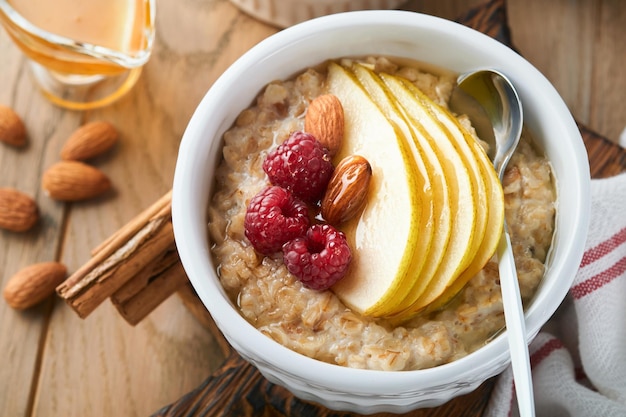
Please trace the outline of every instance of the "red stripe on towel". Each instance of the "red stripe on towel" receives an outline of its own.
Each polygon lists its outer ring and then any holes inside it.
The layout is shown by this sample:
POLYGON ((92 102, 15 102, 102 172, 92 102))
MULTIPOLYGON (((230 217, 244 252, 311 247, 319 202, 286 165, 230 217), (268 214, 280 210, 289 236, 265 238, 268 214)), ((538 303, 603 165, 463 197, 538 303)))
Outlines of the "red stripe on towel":
POLYGON ((626 272, 626 255, 616 262, 613 266, 578 284, 572 287, 570 291, 573 298, 575 299, 579 299, 591 293, 605 285, 626 272))
POLYGON ((585 252, 580 266, 581 268, 587 265, 592 263, 597 260, 609 253, 617 247, 626 242, 626 228, 623 228, 613 236, 594 247, 589 249, 585 252))
POLYGON ((530 356, 531 367, 534 367, 538 365, 553 352, 564 347, 564 346, 560 340, 555 338, 552 338, 544 344, 530 356))

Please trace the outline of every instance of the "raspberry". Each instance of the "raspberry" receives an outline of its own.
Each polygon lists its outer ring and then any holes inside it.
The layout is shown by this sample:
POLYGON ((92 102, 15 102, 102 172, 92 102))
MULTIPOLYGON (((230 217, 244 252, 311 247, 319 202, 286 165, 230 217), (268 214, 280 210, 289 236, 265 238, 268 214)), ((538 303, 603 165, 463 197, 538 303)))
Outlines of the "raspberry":
POLYGON ((327 224, 318 224, 310 227, 304 236, 299 237, 286 243, 283 247, 283 260, 289 271, 299 279, 306 287, 316 290, 324 290, 329 288, 343 277, 346 273, 351 260, 351 253, 344 233, 327 224))
POLYGON ((321 198, 326 188, 334 169, 330 159, 329 151, 310 134, 302 132, 294 132, 284 143, 268 154, 262 165, 272 184, 280 186, 290 191, 297 197, 309 203, 317 203, 321 198))
POLYGON ((305 234, 310 222, 307 205, 293 196, 289 191, 277 186, 269 186, 260 191, 249 203, 244 221, 245 234, 255 249, 263 255, 269 255, 279 251, 284 243, 305 234))

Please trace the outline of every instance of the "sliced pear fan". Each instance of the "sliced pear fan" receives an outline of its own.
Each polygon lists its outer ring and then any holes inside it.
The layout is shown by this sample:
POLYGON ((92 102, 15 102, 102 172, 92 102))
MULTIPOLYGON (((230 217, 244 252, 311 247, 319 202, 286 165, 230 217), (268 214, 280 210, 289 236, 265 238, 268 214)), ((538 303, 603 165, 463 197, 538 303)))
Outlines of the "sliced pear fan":
POLYGON ((405 320, 421 312, 442 306, 461 290, 468 280, 481 270, 495 251, 504 220, 504 206, 502 189, 494 169, 483 148, 458 122, 454 116, 431 100, 413 84, 403 78, 386 74, 378 74, 368 67, 357 63, 341 65, 330 63, 328 77, 329 92, 337 96, 344 106, 345 120, 344 144, 337 159, 356 153, 367 158, 373 169, 373 186, 369 191, 367 205, 361 216, 348 224, 344 230, 353 249, 353 260, 347 276, 334 286, 333 290, 348 306, 365 315, 405 320))
POLYGON ((408 314, 418 311, 438 297, 469 264, 475 253, 476 226, 479 215, 475 178, 471 175, 471 171, 462 153, 447 129, 437 121, 427 104, 404 84, 403 80, 399 78, 386 76, 382 74, 381 78, 388 85, 394 96, 410 117, 412 123, 421 125, 427 133, 433 147, 438 152, 443 162, 444 172, 449 181, 451 202, 452 228, 448 245, 442 261, 435 273, 434 277, 430 280, 425 291, 409 309, 408 314))
POLYGON ((430 311, 442 307, 460 291, 472 277, 480 271, 494 254, 502 231, 504 220, 504 199, 502 187, 492 163, 482 147, 450 112, 430 99, 413 84, 406 80, 402 80, 406 87, 414 94, 428 107, 439 122, 445 127, 465 158, 477 185, 477 206, 478 214, 472 248, 473 258, 465 270, 448 284, 446 288, 438 287, 432 297, 417 302, 408 312, 409 316, 425 308, 430 311))

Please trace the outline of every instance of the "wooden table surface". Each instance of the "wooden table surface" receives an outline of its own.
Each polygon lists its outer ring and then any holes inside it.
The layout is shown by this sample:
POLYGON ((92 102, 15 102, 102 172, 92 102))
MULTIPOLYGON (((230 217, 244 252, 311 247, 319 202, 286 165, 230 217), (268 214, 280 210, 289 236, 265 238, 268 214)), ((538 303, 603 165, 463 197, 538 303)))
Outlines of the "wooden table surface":
MULTIPOLYGON (((29 76, 25 59, 9 39, 5 31, 0 29, 0 104, 12 107, 24 120, 28 133, 28 146, 20 150, 0 143, 0 187, 13 187, 35 197, 43 217, 36 228, 26 233, 0 232, 0 282, 3 288, 9 278, 22 267, 39 261, 60 260, 73 272, 89 258, 89 251, 170 188, 179 141, 192 112, 213 81, 242 53, 277 30, 240 12, 227 0, 157 0, 157 36, 153 55, 136 87, 120 101, 103 109, 86 112, 67 111, 52 105, 42 97, 29 76), (51 201, 39 188, 42 172, 59 159, 59 150, 71 132, 85 122, 105 119, 119 128, 122 139, 113 152, 91 162, 111 178, 115 191, 90 202, 67 204, 51 201)), ((0 299, 0 415, 10 417, 35 416, 147 416, 196 387, 225 360, 217 339, 184 307, 179 297, 171 297, 136 327, 129 326, 108 302, 83 321, 61 301, 53 297, 36 307, 22 312, 14 311, 0 299)), ((626 2, 613 0, 508 0, 507 6, 512 38, 518 50, 553 82, 577 120, 615 142, 626 125, 626 107, 623 102, 626 89, 626 2)), ((454 19, 483 0, 409 1, 404 8, 454 19)))

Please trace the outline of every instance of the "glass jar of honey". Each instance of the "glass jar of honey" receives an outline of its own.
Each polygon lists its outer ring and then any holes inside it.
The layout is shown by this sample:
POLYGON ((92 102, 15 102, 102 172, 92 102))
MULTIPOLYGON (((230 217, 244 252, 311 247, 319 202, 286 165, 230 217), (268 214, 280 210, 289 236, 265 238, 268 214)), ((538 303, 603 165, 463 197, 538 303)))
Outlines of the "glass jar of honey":
POLYGON ((149 60, 154 40, 155 0, 0 0, 0 21, 12 39, 28 58, 34 76, 45 96, 58 105, 72 109, 83 110, 104 106, 116 100, 130 90, 137 80, 145 63, 149 60))

